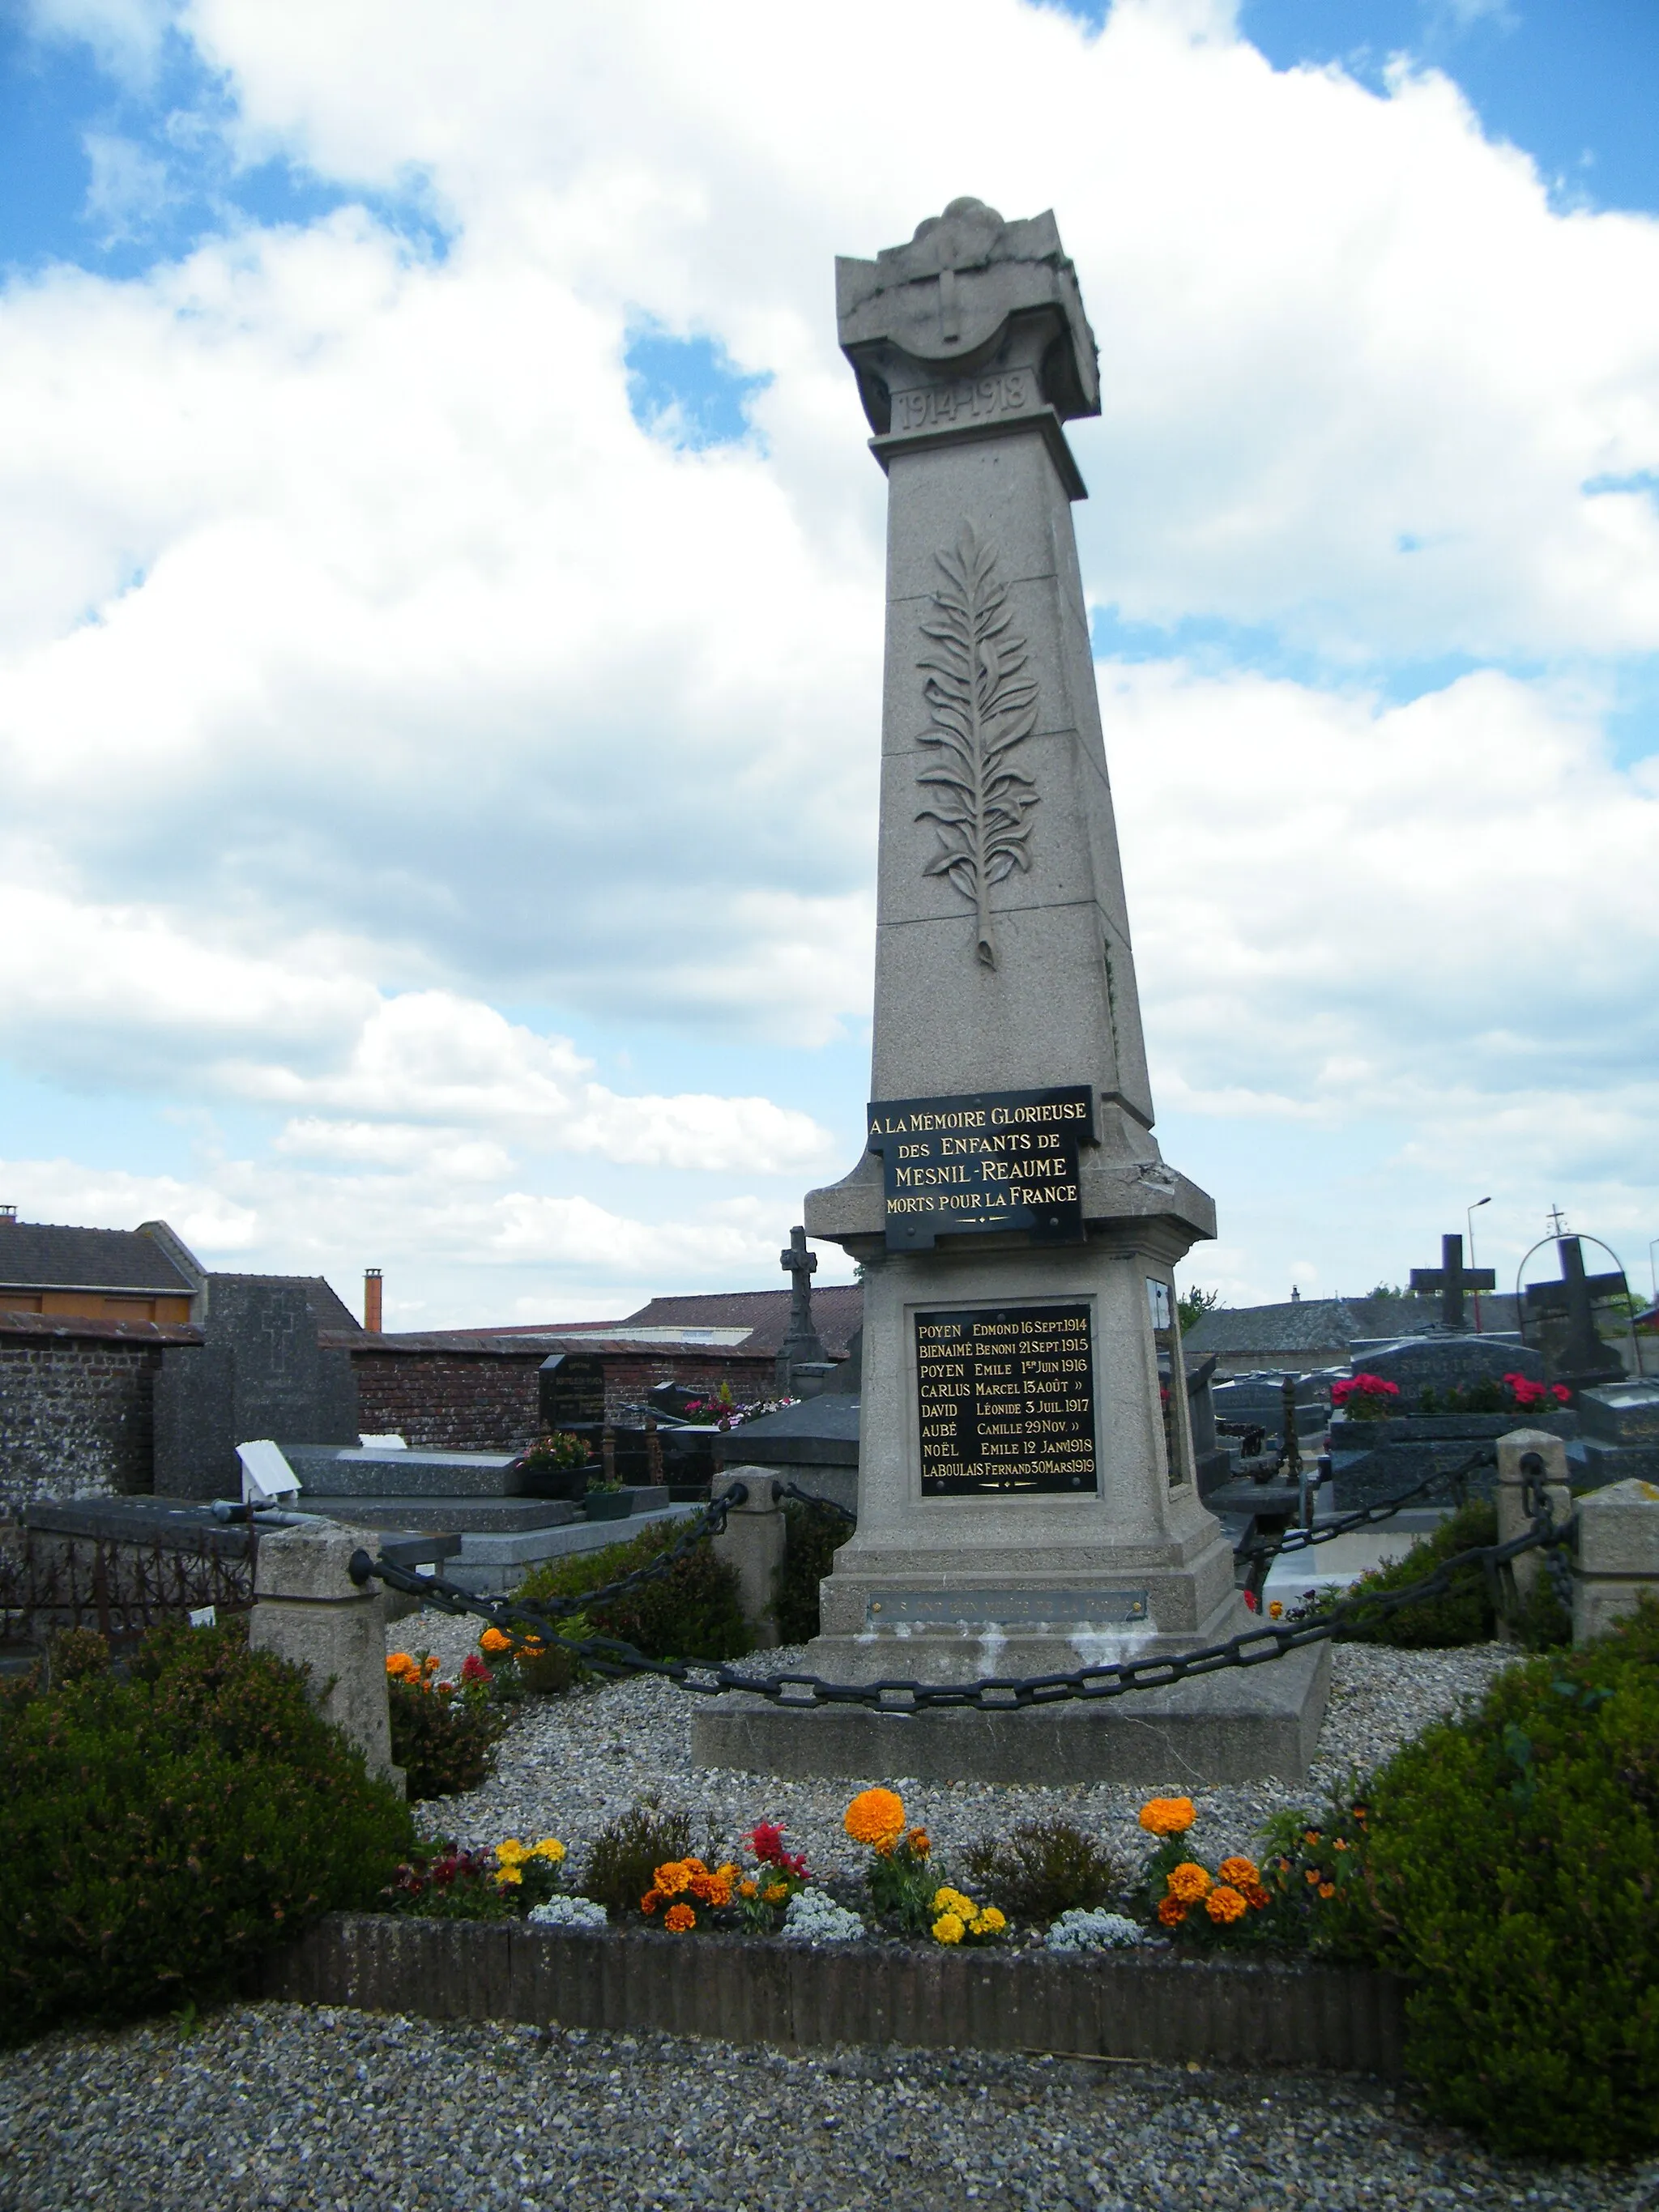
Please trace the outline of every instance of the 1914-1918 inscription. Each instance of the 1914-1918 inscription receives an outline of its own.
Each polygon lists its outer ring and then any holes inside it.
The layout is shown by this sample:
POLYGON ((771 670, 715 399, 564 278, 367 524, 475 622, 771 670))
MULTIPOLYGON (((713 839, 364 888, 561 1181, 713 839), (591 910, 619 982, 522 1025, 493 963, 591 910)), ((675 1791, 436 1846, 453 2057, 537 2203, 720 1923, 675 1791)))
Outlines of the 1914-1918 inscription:
POLYGON ((867 1108, 868 1147, 883 1154, 887 1249, 894 1250, 932 1249, 937 1236, 1018 1230, 1043 1243, 1082 1243, 1085 1234, 1079 1175, 1079 1145, 1094 1138, 1093 1092, 1088 1085, 904 1101, 875 1101, 867 1108))
POLYGON ((1080 1302, 916 1313, 914 1318, 919 1400, 921 1487, 923 1497, 1003 1493, 1092 1492, 1098 1490, 1090 1307, 1080 1302))

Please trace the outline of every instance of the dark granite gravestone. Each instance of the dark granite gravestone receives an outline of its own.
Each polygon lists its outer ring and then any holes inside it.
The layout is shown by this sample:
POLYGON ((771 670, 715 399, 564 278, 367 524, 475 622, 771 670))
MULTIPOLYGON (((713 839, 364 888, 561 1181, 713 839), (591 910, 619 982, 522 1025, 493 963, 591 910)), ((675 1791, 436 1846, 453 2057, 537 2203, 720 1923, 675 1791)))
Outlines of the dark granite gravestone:
MULTIPOLYGON (((1352 1370, 1396 1384, 1399 1394, 1385 1419, 1365 1422, 1340 1413, 1331 1424, 1330 1438, 1336 1507, 1346 1511, 1399 1496, 1431 1474, 1447 1479, 1423 1501, 1438 1505, 1457 1502, 1454 1471, 1478 1452, 1491 1451, 1498 1437, 1519 1425, 1542 1427, 1570 1437, 1577 1425, 1558 1404, 1527 1413, 1454 1411, 1444 1403, 1448 1392, 1501 1382, 1509 1374, 1542 1382, 1545 1366, 1540 1353, 1510 1337, 1446 1333, 1388 1340, 1358 1340, 1350 1346, 1352 1370)), ((1477 1469, 1465 1480, 1468 1495, 1491 1495, 1496 1471, 1490 1466, 1477 1469)))
POLYGON ((1659 1381, 1637 1380, 1588 1387, 1579 1390, 1574 1406, 1582 1431, 1585 1475, 1596 1486, 1632 1477, 1659 1482, 1659 1381))
POLYGON ((606 1410, 604 1363, 592 1355, 568 1353, 552 1355, 539 1368, 539 1411, 543 1431, 572 1430, 582 1433, 589 1425, 604 1423, 606 1410))
POLYGON ((1495 1291, 1496 1275, 1491 1269, 1465 1269, 1462 1263, 1463 1240, 1461 1234, 1448 1234, 1442 1237, 1442 1261, 1439 1269, 1412 1268, 1409 1286, 1414 1295, 1438 1293, 1441 1300, 1440 1327, 1451 1333, 1462 1333, 1467 1328, 1463 1303, 1465 1291, 1495 1291))
POLYGON ((321 1348, 304 1287, 243 1279, 213 1285, 202 1346, 165 1349, 155 1394, 155 1489, 161 1496, 200 1499, 240 1497, 240 1476, 235 1446, 254 1439, 355 1446, 358 1440, 357 1393, 348 1351, 321 1348))
POLYGON ((801 1489, 856 1512, 857 1504, 860 1401, 856 1395, 827 1392, 720 1434, 714 1442, 716 1468, 770 1468, 801 1489))
POLYGON ((1585 1270, 1580 1237, 1565 1235, 1556 1239, 1562 1274, 1559 1282, 1529 1285, 1525 1291, 1523 1310, 1527 1318, 1550 1328, 1547 1351, 1549 1376, 1576 1390, 1601 1382, 1621 1380, 1625 1372, 1622 1360, 1599 1336, 1595 1322, 1595 1306, 1610 1298, 1628 1297, 1628 1285, 1622 1271, 1589 1276, 1585 1270))

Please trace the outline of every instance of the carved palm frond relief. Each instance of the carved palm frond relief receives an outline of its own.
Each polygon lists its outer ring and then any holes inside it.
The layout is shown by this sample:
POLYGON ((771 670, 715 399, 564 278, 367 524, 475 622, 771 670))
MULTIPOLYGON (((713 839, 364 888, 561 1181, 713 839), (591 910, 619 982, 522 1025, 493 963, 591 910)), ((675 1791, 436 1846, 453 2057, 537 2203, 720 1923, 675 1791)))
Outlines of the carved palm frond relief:
POLYGON ((1012 631, 1006 586, 997 578, 995 556, 966 523, 954 550, 936 556, 945 584, 933 594, 936 613, 921 627, 934 649, 919 662, 932 722, 921 741, 939 750, 940 757, 917 777, 933 796, 915 818, 936 823, 940 844, 924 872, 945 877, 975 908, 977 958, 988 967, 997 965, 988 896, 992 886, 1030 865, 1025 814, 1040 799, 1032 780, 1011 764, 1010 755, 1036 726, 1037 684, 1026 672, 1027 641, 1012 631))

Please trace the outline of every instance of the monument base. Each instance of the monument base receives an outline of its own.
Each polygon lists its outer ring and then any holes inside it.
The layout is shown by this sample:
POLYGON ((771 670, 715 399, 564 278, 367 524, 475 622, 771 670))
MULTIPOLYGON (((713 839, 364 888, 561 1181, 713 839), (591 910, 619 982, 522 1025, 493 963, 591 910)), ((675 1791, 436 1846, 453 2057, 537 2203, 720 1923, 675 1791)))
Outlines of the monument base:
POLYGON ((1195 1789, 1269 1778, 1297 1783, 1308 1773, 1328 1695, 1331 1647, 1323 1642, 1269 1662, 1090 1705, 1072 1701, 1040 1711, 950 1711, 911 1714, 833 1707, 793 1711, 733 1692, 707 1702, 692 1717, 692 1756, 698 1767, 725 1767, 789 1778, 836 1778, 866 1783, 967 1781, 1052 1787, 1109 1783, 1195 1789))

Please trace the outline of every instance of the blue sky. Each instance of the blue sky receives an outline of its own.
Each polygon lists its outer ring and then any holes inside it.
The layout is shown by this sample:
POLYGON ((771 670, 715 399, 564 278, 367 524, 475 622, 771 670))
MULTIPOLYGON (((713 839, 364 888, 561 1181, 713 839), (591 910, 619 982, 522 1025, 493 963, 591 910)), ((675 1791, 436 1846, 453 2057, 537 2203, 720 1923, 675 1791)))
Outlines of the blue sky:
POLYGON ((13 964, 0 978, 0 1176, 27 1218, 119 1221, 165 1212, 213 1258, 386 1273, 391 1314, 412 1322, 615 1312, 656 1291, 766 1281, 804 1188, 850 1165, 866 1079, 882 488, 832 331, 830 256, 875 251, 958 191, 1057 212, 1101 337, 1106 412, 1073 436, 1092 499, 1077 511, 1166 1154, 1217 1194, 1223 1233, 1188 1269, 1237 1300, 1397 1279, 1490 1187, 1482 1248, 1519 1256, 1552 1202, 1636 1258, 1656 1229, 1650 910, 1658 743, 1659 11, 1630 0, 1127 1, 1114 13, 969 0, 951 143, 897 143, 866 63, 873 6, 773 34, 699 40, 665 0, 629 0, 599 16, 501 0, 462 54, 448 10, 316 0, 39 0, 0 17, 0 414, 17 429, 1 469, 21 550, 0 569, 0 793, 13 964), (1007 58, 1004 88, 971 64, 986 40, 1007 58))

